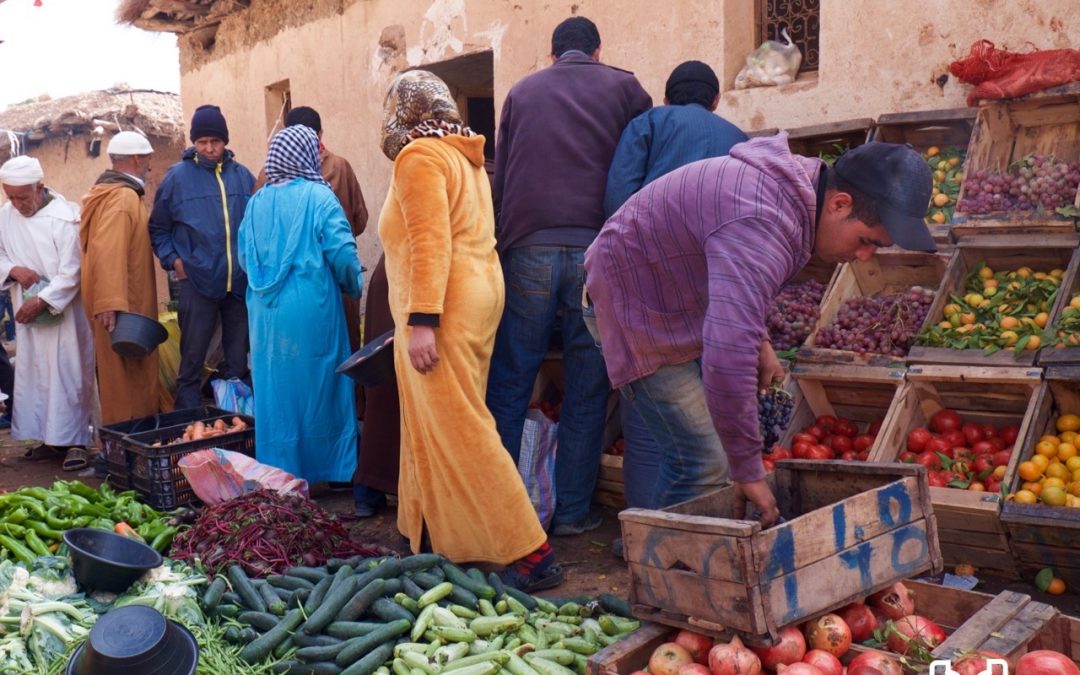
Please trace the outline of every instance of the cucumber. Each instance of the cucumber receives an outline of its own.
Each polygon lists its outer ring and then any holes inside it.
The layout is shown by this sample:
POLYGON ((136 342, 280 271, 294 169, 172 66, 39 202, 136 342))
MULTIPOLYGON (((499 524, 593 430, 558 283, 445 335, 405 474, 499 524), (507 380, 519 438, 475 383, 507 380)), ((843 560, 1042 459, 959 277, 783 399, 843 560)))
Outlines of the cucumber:
POLYGON ((274 673, 287 673, 290 675, 338 675, 342 672, 341 668, 332 662, 304 663, 290 660, 277 663, 272 668, 274 673))
POLYGON ((412 580, 422 589, 427 590, 432 588, 442 582, 442 579, 441 579, 430 572, 440 568, 434 567, 430 571, 422 572, 417 572, 412 574, 412 580))
POLYGON ((329 558, 325 564, 326 569, 331 573, 335 573, 341 566, 348 566, 352 567, 347 559, 337 558, 329 558))
POLYGON ((256 589, 262 597, 266 605, 267 611, 278 616, 283 616, 286 608, 286 602, 278 596, 274 588, 264 582, 257 585, 256 589))
POLYGON ((478 609, 478 603, 479 599, 476 594, 465 587, 455 584, 448 597, 454 603, 472 609, 478 609))
POLYGON ((528 611, 535 611, 538 607, 538 603, 534 597, 519 590, 511 586, 507 585, 505 587, 505 595, 513 598, 523 605, 528 611))
POLYGON ((465 570, 467 575, 477 583, 485 585, 487 584, 485 575, 479 569, 474 567, 471 567, 465 570))
POLYGON ((230 604, 219 604, 215 610, 214 615, 224 618, 234 618, 242 611, 241 608, 236 605, 230 604))
POLYGON ((312 592, 311 589, 298 589, 292 592, 289 602, 287 603, 288 609, 302 607, 312 592))
POLYGON ((305 615, 310 616, 318 607, 322 602, 333 581, 334 577, 328 576, 317 582, 304 603, 303 608, 305 615))
POLYGON ((426 570, 441 563, 444 559, 440 554, 428 553, 426 554, 418 554, 406 557, 400 560, 402 573, 409 573, 426 570))
MULTIPOLYGON (((440 566, 445 573, 447 580, 452 582, 456 586, 463 588, 478 597, 483 597, 490 600, 495 598, 495 589, 486 583, 482 578, 478 581, 469 575, 455 564, 449 561, 445 561, 440 566)), ((475 607, 475 602, 470 606, 475 607)))
POLYGON ((371 672, 392 656, 392 644, 395 639, 409 630, 411 625, 410 621, 402 619, 392 621, 365 635, 348 640, 345 646, 335 659, 336 663, 343 667, 352 664, 380 646, 387 646, 387 654, 371 667, 371 672))
POLYGON ((274 587, 288 590, 309 589, 314 588, 314 583, 306 579, 299 577, 284 575, 274 575, 266 578, 267 583, 274 587))
POLYGON ((243 601, 238 594, 232 591, 226 591, 222 596, 222 602, 238 606, 245 606, 243 601))
POLYGON ((307 647, 333 645, 343 643, 343 639, 338 638, 327 635, 319 635, 309 636, 298 632, 293 634, 291 640, 299 647, 307 647))
POLYGON ((410 612, 390 599, 385 597, 380 597, 373 602, 369 609, 370 612, 384 621, 406 620, 411 624, 416 617, 410 612))
POLYGON ((418 600, 425 590, 419 587, 410 577, 402 575, 399 579, 402 585, 402 591, 414 600, 418 600))
POLYGON ((258 631, 250 627, 240 630, 238 637, 238 644, 245 645, 255 641, 261 635, 258 631))
POLYGON ((337 638, 348 639, 366 635, 384 626, 384 623, 344 621, 335 621, 330 624, 324 629, 327 635, 337 638))
POLYGON ((288 603, 292 598, 295 591, 279 588, 265 584, 264 585, 268 588, 272 589, 276 596, 284 602, 288 603))
POLYGON ((339 642, 331 645, 302 647, 295 652, 294 657, 302 661, 307 662, 332 661, 345 646, 346 642, 339 642))
POLYGON ((203 597, 203 607, 206 613, 213 613, 219 604, 226 589, 226 580, 222 577, 216 577, 206 590, 203 597))
POLYGON ((228 567, 227 574, 230 582, 234 590, 242 600, 244 605, 253 610, 264 612, 268 609, 265 601, 252 584, 246 574, 240 566, 235 564, 228 567))
POLYGON ((403 591, 403 585, 398 577, 384 579, 385 580, 383 595, 386 596, 391 597, 403 591))
POLYGON ((357 579, 351 567, 343 566, 334 574, 334 579, 323 600, 315 611, 310 614, 300 631, 310 635, 320 633, 323 628, 334 620, 338 613, 352 597, 357 579))
POLYGON ((282 619, 268 612, 246 611, 241 613, 237 617, 237 621, 252 626, 261 631, 268 631, 274 628, 282 619))
POLYGON ((294 566, 285 571, 285 575, 304 579, 315 585, 324 578, 331 576, 330 572, 321 567, 294 566))
POLYGON ((630 605, 623 599, 607 593, 598 595, 600 606, 606 611, 624 618, 630 619, 634 618, 630 605))
POLYGON ((505 592, 505 587, 503 581, 496 572, 490 572, 487 576, 487 582, 496 592, 496 597, 502 597, 505 592))
POLYGON ((334 618, 334 622, 346 622, 353 621, 362 615, 375 600, 382 596, 387 581, 381 578, 373 580, 365 586, 356 591, 340 610, 334 618))
POLYGON ((341 675, 371 675, 385 662, 391 659, 393 654, 393 645, 391 641, 378 646, 361 659, 355 662, 349 667, 342 671, 341 675))
POLYGON ((303 612, 299 609, 292 609, 275 626, 253 642, 245 646, 240 653, 240 658, 250 664, 255 664, 265 660, 280 643, 289 637, 290 633, 298 627, 303 619, 303 612))
POLYGON ((388 579, 398 577, 401 573, 401 561, 395 558, 386 558, 371 570, 358 575, 358 587, 363 587, 375 579, 388 579))

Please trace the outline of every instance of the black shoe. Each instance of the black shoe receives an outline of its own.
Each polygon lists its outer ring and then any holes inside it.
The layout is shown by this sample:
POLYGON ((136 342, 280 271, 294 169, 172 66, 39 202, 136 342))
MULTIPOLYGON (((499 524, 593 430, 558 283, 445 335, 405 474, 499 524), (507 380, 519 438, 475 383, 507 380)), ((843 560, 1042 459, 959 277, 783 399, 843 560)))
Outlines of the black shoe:
POLYGON ((603 521, 602 515, 598 512, 592 512, 580 521, 573 523, 557 524, 553 526, 550 532, 552 536, 572 536, 582 534, 600 527, 603 521))
POLYGON ((352 482, 336 481, 328 481, 327 483, 328 489, 332 492, 348 492, 352 490, 352 482))
POLYGON ((370 518, 376 516, 386 508, 386 499, 385 494, 380 493, 378 496, 360 501, 354 503, 356 517, 361 518, 370 518))

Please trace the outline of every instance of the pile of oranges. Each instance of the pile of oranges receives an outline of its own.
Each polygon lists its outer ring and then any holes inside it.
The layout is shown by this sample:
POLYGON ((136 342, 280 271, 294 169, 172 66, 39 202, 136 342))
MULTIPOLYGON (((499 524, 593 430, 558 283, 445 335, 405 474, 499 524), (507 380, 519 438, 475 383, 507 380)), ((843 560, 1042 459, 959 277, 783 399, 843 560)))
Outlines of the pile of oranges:
POLYGON ((1041 437, 1030 459, 1019 464, 1018 473, 1023 482, 1020 489, 1007 498, 1020 504, 1032 504, 1041 503, 1046 505, 1080 508, 1080 431, 1080 416, 1071 413, 1060 415, 1054 423, 1058 435, 1048 434, 1041 437))

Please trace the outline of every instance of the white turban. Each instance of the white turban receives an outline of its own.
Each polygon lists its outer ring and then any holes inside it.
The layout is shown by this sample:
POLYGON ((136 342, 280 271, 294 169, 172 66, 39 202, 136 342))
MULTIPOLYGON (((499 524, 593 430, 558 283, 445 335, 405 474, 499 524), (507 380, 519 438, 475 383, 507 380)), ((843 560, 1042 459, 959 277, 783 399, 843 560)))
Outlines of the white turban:
POLYGON ((43 170, 40 163, 37 159, 27 156, 18 156, 8 160, 0 168, 0 183, 14 187, 30 185, 34 185, 41 182, 44 177, 43 170))

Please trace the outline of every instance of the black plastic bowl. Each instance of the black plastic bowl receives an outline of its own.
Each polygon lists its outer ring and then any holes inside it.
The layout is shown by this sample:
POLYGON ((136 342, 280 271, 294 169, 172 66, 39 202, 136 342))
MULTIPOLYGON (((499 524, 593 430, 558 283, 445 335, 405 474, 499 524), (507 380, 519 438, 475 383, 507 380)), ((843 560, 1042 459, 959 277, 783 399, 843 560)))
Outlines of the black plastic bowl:
POLYGON ((152 548, 134 539, 103 530, 84 528, 66 530, 62 538, 70 550, 75 578, 80 587, 115 593, 123 593, 148 570, 162 565, 162 556, 152 548))
POLYGON ((162 343, 168 339, 168 333, 165 327, 154 319, 136 313, 117 311, 116 316, 116 323, 110 338, 113 351, 124 357, 135 358, 141 358, 150 354, 162 343))
POLYGON ((85 642, 77 648, 68 664, 66 675, 193 675, 196 671, 199 653, 198 645, 191 633, 178 623, 168 620, 154 608, 130 604, 108 612, 98 619, 85 642))
POLYGON ((394 362, 393 351, 394 329, 377 337, 352 355, 336 369, 336 373, 348 375, 364 386, 373 387, 394 376, 394 362))

